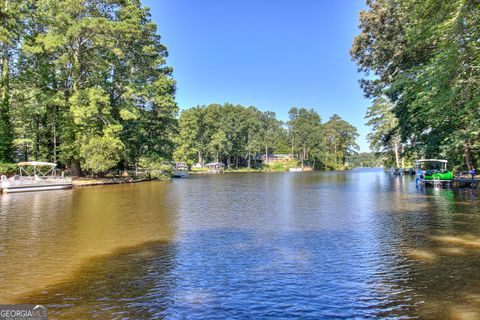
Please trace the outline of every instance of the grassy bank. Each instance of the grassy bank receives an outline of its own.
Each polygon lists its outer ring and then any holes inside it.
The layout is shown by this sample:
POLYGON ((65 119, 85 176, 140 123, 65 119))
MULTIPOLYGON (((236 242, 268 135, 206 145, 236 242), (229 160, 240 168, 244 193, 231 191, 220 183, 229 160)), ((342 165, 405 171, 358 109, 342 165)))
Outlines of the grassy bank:
POLYGON ((230 173, 253 172, 284 172, 289 171, 290 167, 291 168, 299 167, 300 165, 298 161, 290 161, 286 162, 275 162, 268 164, 264 164, 257 166, 249 168, 244 167, 240 168, 236 168, 226 169, 225 172, 230 173))

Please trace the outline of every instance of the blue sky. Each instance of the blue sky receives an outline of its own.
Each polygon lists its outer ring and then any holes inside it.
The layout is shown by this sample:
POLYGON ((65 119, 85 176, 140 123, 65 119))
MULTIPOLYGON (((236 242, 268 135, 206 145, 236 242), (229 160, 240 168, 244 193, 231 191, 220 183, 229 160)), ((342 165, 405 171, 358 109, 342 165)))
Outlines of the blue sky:
POLYGON ((358 12, 366 7, 363 0, 343 0, 339 1, 315 0, 142 0, 143 4, 151 8, 152 18, 158 26, 158 31, 169 51, 168 64, 174 67, 174 77, 178 84, 177 101, 182 110, 201 104, 232 102, 236 104, 253 105, 262 110, 273 110, 281 120, 288 120, 288 111, 292 106, 314 108, 326 122, 332 114, 336 113, 357 127, 361 136, 358 141, 362 151, 369 151, 365 137, 369 130, 365 125, 364 115, 369 102, 363 95, 358 83, 359 77, 355 63, 350 60, 349 51, 353 38, 358 32, 358 12))

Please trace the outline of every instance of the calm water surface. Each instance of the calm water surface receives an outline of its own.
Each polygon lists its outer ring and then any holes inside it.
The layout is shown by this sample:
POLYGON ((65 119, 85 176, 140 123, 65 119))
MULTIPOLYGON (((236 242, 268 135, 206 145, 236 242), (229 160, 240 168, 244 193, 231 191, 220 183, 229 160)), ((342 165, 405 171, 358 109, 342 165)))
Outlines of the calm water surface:
POLYGON ((470 190, 417 189, 410 177, 395 177, 384 174, 381 170, 355 170, 347 173, 323 172, 308 173, 234 174, 197 176, 182 180, 86 188, 73 190, 5 195, 0 195, 0 303, 29 303, 50 305, 50 319, 127 318, 207 319, 286 318, 322 319, 343 318, 426 318, 479 319, 480 314, 480 194, 470 190))

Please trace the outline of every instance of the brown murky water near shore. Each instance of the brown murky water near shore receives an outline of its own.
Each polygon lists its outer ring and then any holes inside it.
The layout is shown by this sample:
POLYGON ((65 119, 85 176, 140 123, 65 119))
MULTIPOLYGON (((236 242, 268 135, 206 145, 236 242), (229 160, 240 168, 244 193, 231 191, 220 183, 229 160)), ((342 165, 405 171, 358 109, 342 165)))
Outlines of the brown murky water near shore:
POLYGON ((118 318, 193 318, 243 319, 248 318, 305 318, 310 319, 395 317, 437 319, 480 319, 480 194, 473 190, 427 189, 417 188, 411 178, 389 176, 378 170, 356 170, 349 172, 275 173, 229 174, 193 177, 183 180, 85 188, 74 190, 4 195, 0 195, 0 303, 48 304, 51 319, 118 318))

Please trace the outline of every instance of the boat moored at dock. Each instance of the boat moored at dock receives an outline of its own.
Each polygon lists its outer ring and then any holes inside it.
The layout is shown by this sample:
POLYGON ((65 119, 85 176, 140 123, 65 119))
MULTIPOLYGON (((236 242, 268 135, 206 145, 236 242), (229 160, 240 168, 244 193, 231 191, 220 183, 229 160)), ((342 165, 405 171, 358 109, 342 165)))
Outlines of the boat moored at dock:
POLYGON ((438 186, 446 185, 450 185, 450 184, 454 178, 453 172, 447 170, 448 161, 443 159, 421 159, 416 161, 416 165, 415 169, 416 175, 416 183, 420 184, 438 186))
POLYGON ((313 168, 311 167, 306 166, 304 167, 297 167, 289 168, 288 172, 302 172, 313 171, 313 168))
POLYGON ((184 162, 177 162, 179 163, 174 163, 173 168, 173 178, 185 178, 189 176, 189 170, 188 165, 184 162))
POLYGON ((224 171, 224 167, 225 167, 223 163, 217 162, 213 162, 215 163, 208 163, 204 166, 208 168, 208 173, 223 173, 224 171))
POLYGON ((65 177, 63 173, 59 176, 56 175, 56 164, 47 162, 38 162, 21 162, 17 164, 19 167, 19 174, 9 178, 2 176, 0 187, 2 193, 11 193, 24 192, 41 191, 65 189, 72 188, 73 186, 71 177, 65 177))

